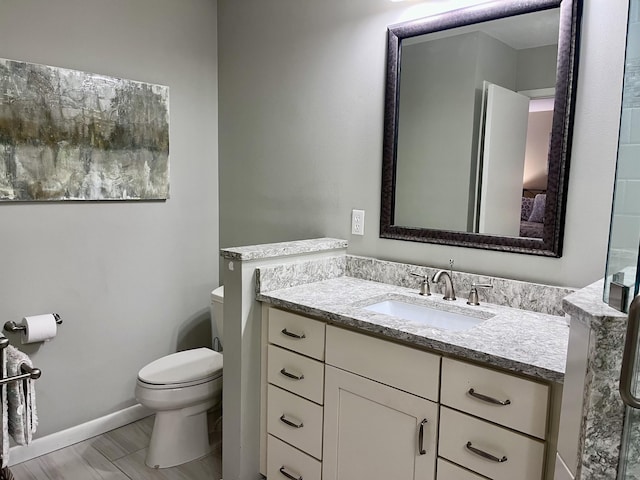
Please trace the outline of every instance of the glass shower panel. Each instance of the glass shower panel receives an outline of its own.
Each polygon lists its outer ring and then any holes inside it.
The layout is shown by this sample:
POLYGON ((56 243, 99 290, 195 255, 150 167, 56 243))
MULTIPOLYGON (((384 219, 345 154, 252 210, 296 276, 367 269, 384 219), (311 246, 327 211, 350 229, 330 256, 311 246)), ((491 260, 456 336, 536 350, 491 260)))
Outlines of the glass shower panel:
MULTIPOLYGON (((640 233, 640 0, 630 0, 621 121, 613 207, 605 283, 604 300, 615 308, 628 313, 630 303, 638 292, 638 260, 640 233)), ((626 411, 619 468, 617 480, 640 480, 640 410, 627 405, 626 411)), ((631 384, 629 393, 636 398, 640 398, 639 381, 640 371, 637 359, 635 364, 623 368, 632 368, 630 380, 631 384)), ((636 359, 640 358, 640 344, 636 341, 636 359)), ((636 305, 632 316, 637 316, 636 305)))
POLYGON ((638 265, 640 233, 640 0, 630 0, 621 119, 613 205, 604 292, 604 301, 620 311, 627 312, 631 301, 638 292, 638 265))

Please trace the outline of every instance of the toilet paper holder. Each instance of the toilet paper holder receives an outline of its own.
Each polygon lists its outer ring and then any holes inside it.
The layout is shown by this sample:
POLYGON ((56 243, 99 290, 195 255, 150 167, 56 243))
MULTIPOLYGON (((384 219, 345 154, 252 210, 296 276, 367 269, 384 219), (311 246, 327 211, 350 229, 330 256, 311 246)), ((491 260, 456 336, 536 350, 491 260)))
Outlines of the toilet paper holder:
MULTIPOLYGON (((10 332, 19 332, 26 331, 26 326, 17 324, 13 321, 7 321, 4 325, 4 330, 10 332)), ((57 324, 59 325, 63 323, 63 322, 60 315, 56 313, 51 314, 55 317, 56 323, 57 324)))

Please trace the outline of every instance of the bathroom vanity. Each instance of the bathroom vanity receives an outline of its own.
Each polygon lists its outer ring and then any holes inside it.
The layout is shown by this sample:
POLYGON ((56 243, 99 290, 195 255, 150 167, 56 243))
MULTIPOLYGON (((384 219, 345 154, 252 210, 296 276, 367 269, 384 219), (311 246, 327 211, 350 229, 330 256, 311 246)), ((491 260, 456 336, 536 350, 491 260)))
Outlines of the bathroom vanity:
MULTIPOLYGON (((422 298, 416 290, 344 276, 271 291, 260 291, 257 298, 262 302, 262 407, 263 473, 270 479, 310 479, 375 478, 452 480, 513 479, 531 480, 552 479, 568 330, 564 317, 481 303, 478 307, 466 306, 466 298, 446 303, 439 293, 422 298), (471 316, 479 321, 471 326, 447 331, 366 308, 388 300, 471 316)), ((265 279, 279 267, 259 268, 257 277, 263 288, 265 279)))
POLYGON ((457 300, 445 301, 438 285, 432 285, 433 296, 420 296, 420 282, 412 273, 432 278, 437 270, 425 266, 402 264, 346 254, 346 243, 330 238, 223 250, 225 265, 225 337, 237 340, 224 346, 226 357, 237 356, 225 365, 223 477, 254 479, 259 472, 271 479, 393 478, 398 479, 553 479, 554 464, 569 331, 561 299, 573 290, 452 271, 457 300), (492 288, 479 291, 479 305, 466 305, 473 284, 492 284, 492 288))
POLYGON ((336 480, 342 478, 438 479, 443 480, 480 479, 474 472, 496 479, 538 480, 542 478, 548 439, 555 434, 549 426, 551 388, 549 384, 392 342, 270 307, 265 307, 267 338, 266 418, 267 426, 267 477, 336 480))

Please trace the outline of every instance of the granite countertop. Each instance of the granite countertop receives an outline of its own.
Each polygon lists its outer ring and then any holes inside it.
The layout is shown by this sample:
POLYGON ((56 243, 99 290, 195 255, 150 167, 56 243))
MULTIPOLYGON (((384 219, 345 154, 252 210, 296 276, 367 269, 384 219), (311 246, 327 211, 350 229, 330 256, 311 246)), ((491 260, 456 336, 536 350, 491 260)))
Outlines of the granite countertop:
POLYGON ((563 383, 569 332, 569 327, 565 317, 550 315, 491 304, 482 303, 478 306, 468 306, 465 299, 459 298, 455 301, 444 301, 438 293, 428 297, 418 295, 417 290, 345 276, 340 277, 272 291, 257 293, 257 299, 275 306, 322 319, 332 324, 344 326, 433 350, 439 353, 480 362, 547 381, 563 383), (486 320, 468 330, 460 331, 442 330, 383 314, 366 311, 362 307, 388 299, 397 299, 410 303, 423 304, 444 310, 469 314, 486 320))
POLYGON ((266 244, 227 248, 220 249, 220 253, 223 258, 246 261, 277 257, 292 255, 308 254, 340 249, 346 249, 348 244, 346 240, 331 238, 320 238, 313 239, 266 244))
POLYGON ((574 293, 567 296, 563 299, 563 309, 573 318, 582 320, 587 318, 590 325, 596 324, 601 325, 610 322, 618 322, 623 321, 626 325, 627 314, 614 309, 603 301, 604 279, 600 280, 574 293))

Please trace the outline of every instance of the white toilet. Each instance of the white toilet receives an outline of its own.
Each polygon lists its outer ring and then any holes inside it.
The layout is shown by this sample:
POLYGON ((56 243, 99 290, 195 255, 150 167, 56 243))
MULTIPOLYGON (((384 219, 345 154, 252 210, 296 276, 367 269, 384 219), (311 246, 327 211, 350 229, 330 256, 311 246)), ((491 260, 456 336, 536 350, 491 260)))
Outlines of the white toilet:
MULTIPOLYGON (((155 421, 145 464, 153 468, 165 468, 188 462, 208 454, 211 450, 208 437, 207 418, 207 410, 219 404, 222 398, 222 381, 223 359, 222 354, 207 348, 197 348, 168 355, 152 362, 141 369, 138 374, 135 395, 138 402, 156 412, 155 421)), ((222 340, 224 287, 220 287, 211 292, 211 315, 217 326, 219 339, 222 340)))

